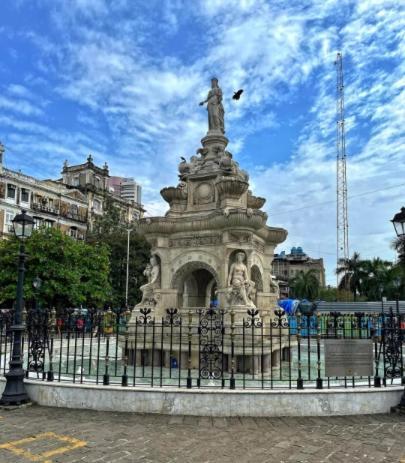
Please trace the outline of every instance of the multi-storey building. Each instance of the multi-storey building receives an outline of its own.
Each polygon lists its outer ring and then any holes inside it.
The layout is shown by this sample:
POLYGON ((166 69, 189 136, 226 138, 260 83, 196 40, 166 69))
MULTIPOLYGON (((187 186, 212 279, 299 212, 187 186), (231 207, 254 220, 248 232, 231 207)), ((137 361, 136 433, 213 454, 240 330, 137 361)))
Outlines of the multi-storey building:
POLYGON ((5 168, 0 163, 0 237, 4 238, 13 233, 12 221, 16 214, 25 209, 34 219, 36 227, 44 226, 49 227, 56 226, 73 237, 83 239, 87 230, 88 206, 86 197, 78 190, 70 189, 63 185, 50 181, 41 181, 27 175, 5 168))
POLYGON ((144 211, 141 205, 134 201, 128 200, 109 192, 108 187, 109 174, 107 164, 101 168, 95 165, 91 156, 87 157, 87 162, 79 165, 69 166, 65 161, 62 172, 62 178, 57 180, 39 180, 31 176, 5 168, 2 164, 4 149, 0 143, 0 237, 7 237, 12 231, 12 220, 21 209, 25 209, 35 219, 35 227, 45 226, 50 227, 57 226, 71 236, 83 240, 87 231, 92 229, 96 217, 104 213, 107 197, 121 212, 123 222, 130 222, 141 217, 144 211))
POLYGON ((141 204, 142 189, 140 185, 132 178, 119 177, 115 176, 111 176, 108 181, 109 189, 117 195, 125 199, 132 201, 136 203, 141 204))
POLYGON ((305 272, 311 269, 315 269, 315 274, 319 281, 321 287, 325 287, 325 270, 323 260, 322 258, 316 259, 312 258, 305 253, 301 247, 293 247, 288 255, 284 250, 279 254, 275 254, 272 266, 273 273, 279 281, 280 291, 284 295, 288 295, 288 281, 295 277, 301 272, 305 272))
POLYGON ((86 162, 82 164, 71 166, 65 161, 62 172, 62 178, 57 181, 69 188, 77 189, 83 193, 87 199, 89 208, 88 219, 89 228, 92 229, 96 217, 102 215, 104 211, 107 198, 109 198, 113 203, 121 212, 122 220, 126 222, 131 222, 142 217, 144 210, 139 202, 132 199, 127 199, 118 194, 114 191, 110 191, 109 184, 109 170, 107 164, 100 168, 94 164, 92 156, 89 155, 86 162))

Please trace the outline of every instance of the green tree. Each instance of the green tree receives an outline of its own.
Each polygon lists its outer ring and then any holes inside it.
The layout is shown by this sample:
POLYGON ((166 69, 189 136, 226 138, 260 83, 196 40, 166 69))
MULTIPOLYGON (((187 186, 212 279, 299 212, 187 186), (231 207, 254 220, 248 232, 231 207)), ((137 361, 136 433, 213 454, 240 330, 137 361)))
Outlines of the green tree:
POLYGON ((293 296, 297 298, 305 298, 311 300, 315 300, 319 294, 320 284, 315 269, 311 269, 305 272, 301 271, 294 278, 290 280, 290 287, 292 290, 293 296))
POLYGON ((380 300, 382 296, 387 296, 393 283, 394 279, 393 265, 391 262, 385 261, 377 257, 363 262, 363 271, 364 275, 362 283, 362 290, 364 295, 366 295, 367 299, 371 301, 380 300))
MULTIPOLYGON (((39 302, 46 306, 54 306, 101 305, 108 299, 111 292, 108 276, 109 272, 109 255, 108 248, 103 245, 91 246, 81 241, 77 241, 55 228, 42 228, 33 232, 32 236, 26 241, 26 252, 27 256, 24 292, 27 303, 34 298, 34 291, 32 285, 34 278, 38 276, 42 281, 42 285, 36 296, 39 302)), ((2 264, 0 268, 0 303, 12 303, 15 298, 19 244, 18 240, 14 238, 0 242, 0 260, 2 264)))
POLYGON ((348 259, 341 259, 338 267, 336 271, 337 275, 344 275, 339 284, 339 289, 344 290, 351 291, 353 295, 353 300, 356 301, 357 295, 361 293, 362 287, 361 288, 362 281, 365 275, 364 272, 364 261, 360 257, 360 253, 354 252, 352 257, 348 259))
POLYGON ((396 250, 398 254, 399 260, 397 265, 402 266, 405 268, 405 236, 399 236, 394 239, 391 246, 394 250, 396 250))
POLYGON ((110 266, 109 278, 112 288, 111 301, 114 305, 123 307, 125 303, 126 273, 127 257, 127 239, 128 241, 127 229, 131 228, 130 237, 129 270, 129 281, 128 302, 131 307, 141 300, 141 293, 138 287, 145 282, 145 278, 143 274, 144 269, 150 257, 150 246, 145 239, 136 232, 135 227, 135 223, 126 223, 117 207, 107 197, 104 209, 104 214, 96 219, 92 232, 88 234, 87 241, 93 245, 102 244, 107 246, 110 252, 110 256, 109 260, 110 266))

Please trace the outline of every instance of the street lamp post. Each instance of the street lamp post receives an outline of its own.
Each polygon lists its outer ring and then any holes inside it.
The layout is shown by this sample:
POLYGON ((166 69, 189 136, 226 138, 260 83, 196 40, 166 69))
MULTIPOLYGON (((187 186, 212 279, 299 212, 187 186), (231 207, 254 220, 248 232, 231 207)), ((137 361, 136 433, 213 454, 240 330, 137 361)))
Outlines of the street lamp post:
POLYGON ((25 328, 22 317, 23 305, 23 290, 25 267, 25 240, 31 236, 34 224, 33 218, 26 214, 26 211, 22 210, 22 212, 16 215, 12 222, 15 235, 20 240, 18 271, 18 276, 15 307, 13 324, 11 328, 13 335, 13 342, 11 358, 9 365, 9 370, 6 374, 6 385, 0 401, 0 405, 10 406, 11 405, 19 405, 29 402, 29 398, 26 392, 24 384, 24 375, 22 349, 22 335, 25 328))
POLYGON ((399 259, 401 264, 405 264, 405 207, 402 207, 400 212, 395 215, 391 222, 392 222, 397 236, 400 241, 399 254, 399 259))
POLYGON ((132 228, 128 227, 127 230, 127 249, 126 268, 126 282, 125 301, 125 305, 127 309, 128 307, 128 301, 129 281, 129 265, 130 245, 130 234, 132 230, 132 228))
MULTIPOLYGON (((395 215, 391 222, 392 222, 397 236, 403 245, 401 247, 400 245, 399 258, 401 265, 405 265, 405 207, 402 207, 400 212, 395 215)), ((405 388, 399 404, 395 409, 401 413, 405 413, 405 388)), ((398 320, 399 338, 399 342, 402 343, 403 331, 401 325, 401 321, 397 302, 397 314, 398 320)), ((395 284, 398 286, 398 293, 399 291, 399 284, 395 284)), ((404 381, 402 378, 402 384, 404 381)), ((404 376, 401 377, 404 378, 404 376)))

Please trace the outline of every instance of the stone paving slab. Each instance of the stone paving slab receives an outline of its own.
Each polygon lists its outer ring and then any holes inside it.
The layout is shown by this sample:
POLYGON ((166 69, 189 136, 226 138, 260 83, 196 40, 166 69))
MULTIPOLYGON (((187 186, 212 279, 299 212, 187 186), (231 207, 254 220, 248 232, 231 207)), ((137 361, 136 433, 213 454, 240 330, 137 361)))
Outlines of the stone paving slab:
POLYGON ((400 415, 366 415, 360 416, 308 418, 222 418, 145 415, 61 409, 34 406, 28 408, 8 411, 0 409, 0 463, 96 463, 218 463, 317 463, 370 462, 405 463, 405 417, 400 415))

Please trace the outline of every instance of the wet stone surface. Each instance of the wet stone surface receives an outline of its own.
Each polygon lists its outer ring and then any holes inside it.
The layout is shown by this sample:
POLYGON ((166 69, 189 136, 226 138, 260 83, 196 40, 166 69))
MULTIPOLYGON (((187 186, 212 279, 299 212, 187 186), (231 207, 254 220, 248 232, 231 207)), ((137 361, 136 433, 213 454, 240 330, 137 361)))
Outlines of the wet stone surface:
POLYGON ((144 415, 59 409, 33 406, 28 408, 15 410, 0 410, 0 463, 38 462, 43 463, 107 462, 134 462, 155 463, 166 462, 196 463, 283 462, 306 463, 329 462, 405 462, 405 415, 386 415, 309 418, 223 418, 144 415))

